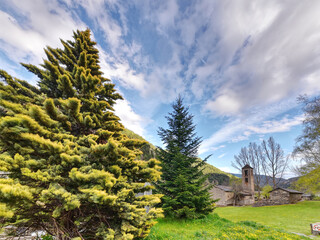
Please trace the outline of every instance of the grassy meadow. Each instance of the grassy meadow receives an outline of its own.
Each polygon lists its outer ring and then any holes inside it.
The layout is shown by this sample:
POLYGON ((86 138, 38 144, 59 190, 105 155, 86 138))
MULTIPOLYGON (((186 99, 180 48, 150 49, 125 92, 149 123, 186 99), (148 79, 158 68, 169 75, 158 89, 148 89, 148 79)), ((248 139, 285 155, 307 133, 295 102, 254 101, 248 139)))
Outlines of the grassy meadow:
MULTIPOLYGON (((284 229, 289 232, 303 233, 304 234, 310 235, 310 223, 320 222, 320 201, 304 201, 296 204, 284 205, 277 206, 255 207, 248 206, 244 207, 227 207, 217 208, 215 211, 219 216, 236 222, 239 221, 254 221, 261 224, 274 228, 284 229)), ((316 238, 320 240, 320 237, 316 238)))
POLYGON ((151 233, 145 240, 190 240, 194 239, 203 240, 210 240, 214 239, 219 240, 241 240, 239 239, 264 240, 270 239, 277 240, 292 240, 309 239, 280 230, 268 227, 262 225, 251 221, 233 222, 224 218, 219 217, 215 212, 203 219, 193 220, 183 220, 163 219, 159 219, 157 224, 151 229, 151 233))

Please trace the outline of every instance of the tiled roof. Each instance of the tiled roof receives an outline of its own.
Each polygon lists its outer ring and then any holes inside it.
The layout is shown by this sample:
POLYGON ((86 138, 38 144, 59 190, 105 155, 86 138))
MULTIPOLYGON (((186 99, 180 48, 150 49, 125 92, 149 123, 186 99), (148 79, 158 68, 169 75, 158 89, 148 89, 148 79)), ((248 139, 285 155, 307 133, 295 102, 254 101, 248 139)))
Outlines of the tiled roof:
MULTIPOLYGON (((228 186, 220 185, 216 185, 214 186, 226 192, 233 192, 232 187, 228 186)), ((251 196, 252 194, 248 192, 244 191, 241 191, 240 194, 248 196, 251 196)))
POLYGON ((301 196, 307 197, 311 197, 313 195, 306 193, 305 193, 301 196))
POLYGON ((296 190, 289 189, 278 187, 274 189, 270 192, 280 189, 287 192, 295 194, 302 194, 304 193, 296 190))
POLYGON ((248 164, 246 164, 242 169, 247 168, 249 168, 254 169, 248 164))
POLYGON ((229 186, 217 185, 214 187, 216 187, 224 191, 228 192, 232 192, 232 188, 229 186))

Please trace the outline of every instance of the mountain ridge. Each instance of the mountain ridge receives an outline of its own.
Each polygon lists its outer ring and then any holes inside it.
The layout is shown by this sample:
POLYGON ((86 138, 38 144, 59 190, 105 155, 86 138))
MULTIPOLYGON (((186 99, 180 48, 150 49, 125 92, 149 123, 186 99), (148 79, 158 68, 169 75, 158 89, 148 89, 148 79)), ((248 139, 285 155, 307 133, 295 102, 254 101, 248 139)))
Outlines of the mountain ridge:
MULTIPOLYGON (((292 184, 300 178, 298 177, 293 177, 291 178, 286 179, 282 178, 276 178, 276 181, 279 181, 278 187, 287 188, 293 187, 292 186, 292 184)), ((272 183, 272 178, 268 176, 264 175, 259 175, 261 176, 261 180, 262 184, 261 185, 262 187, 268 184, 267 183, 267 182, 272 183)), ((231 173, 228 174, 232 174, 233 176, 240 177, 241 179, 242 175, 241 174, 231 173)))

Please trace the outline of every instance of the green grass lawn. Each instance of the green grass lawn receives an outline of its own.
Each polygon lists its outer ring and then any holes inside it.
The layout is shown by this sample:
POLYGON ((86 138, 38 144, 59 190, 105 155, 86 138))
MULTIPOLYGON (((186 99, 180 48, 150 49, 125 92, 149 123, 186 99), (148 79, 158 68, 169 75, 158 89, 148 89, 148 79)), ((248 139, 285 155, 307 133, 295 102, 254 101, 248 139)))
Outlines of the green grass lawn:
POLYGON ((243 239, 260 240, 292 240, 309 239, 280 230, 276 230, 250 221, 238 222, 236 223, 220 217, 216 214, 212 214, 203 219, 193 220, 183 220, 163 219, 159 219, 158 223, 151 229, 151 233, 145 240, 191 240, 195 239, 202 240, 239 240, 243 239))
POLYGON ((310 235, 310 223, 320 222, 320 201, 304 201, 296 204, 284 205, 277 206, 255 207, 248 206, 244 207, 224 207, 218 208, 214 211, 221 217, 234 221, 254 221, 261 224, 275 228, 279 228, 291 232, 295 232, 310 235))

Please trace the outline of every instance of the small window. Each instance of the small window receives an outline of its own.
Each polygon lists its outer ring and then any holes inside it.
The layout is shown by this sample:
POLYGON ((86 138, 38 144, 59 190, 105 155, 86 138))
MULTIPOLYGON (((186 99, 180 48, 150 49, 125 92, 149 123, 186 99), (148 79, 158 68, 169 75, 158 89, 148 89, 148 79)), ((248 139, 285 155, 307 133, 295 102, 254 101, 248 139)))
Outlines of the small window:
POLYGON ((248 176, 248 170, 245 170, 245 176, 248 176))
POLYGON ((245 182, 248 183, 248 178, 245 178, 245 182))

